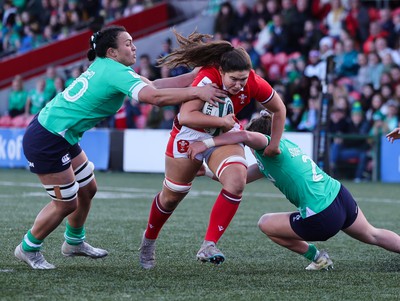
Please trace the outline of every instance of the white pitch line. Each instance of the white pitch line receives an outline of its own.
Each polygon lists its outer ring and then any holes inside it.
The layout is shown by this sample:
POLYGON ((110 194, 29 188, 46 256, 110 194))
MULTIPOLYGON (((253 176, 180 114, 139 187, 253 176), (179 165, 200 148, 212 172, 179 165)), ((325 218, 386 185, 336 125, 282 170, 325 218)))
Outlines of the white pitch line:
MULTIPOLYGON (((153 198, 160 189, 147 189, 123 187, 101 186, 95 196, 96 199, 130 199, 153 198)), ((259 192, 253 193, 244 191, 243 199, 252 198, 274 198, 285 199, 284 194, 276 193, 259 192)), ((400 199, 383 198, 355 197, 356 201, 375 203, 400 204, 400 199)), ((5 181, 0 181, 0 186, 35 187, 33 188, 43 189, 41 185, 37 183, 5 181)), ((192 189, 188 195, 187 198, 202 196, 216 196, 220 192, 216 190, 215 191, 203 190, 203 191, 192 189)), ((21 194, 22 197, 27 198, 44 198, 48 195, 43 191, 36 192, 25 192, 21 194)), ((0 199, 12 198, 16 195, 4 194, 0 194, 0 199)))

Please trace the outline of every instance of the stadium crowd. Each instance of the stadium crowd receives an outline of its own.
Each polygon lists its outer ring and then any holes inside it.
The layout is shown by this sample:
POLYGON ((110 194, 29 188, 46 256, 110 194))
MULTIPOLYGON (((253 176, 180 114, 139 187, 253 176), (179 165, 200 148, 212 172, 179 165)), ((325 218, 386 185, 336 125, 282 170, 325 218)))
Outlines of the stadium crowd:
MULTIPOLYGON (((226 39, 236 46, 242 46, 249 53, 255 71, 266 79, 282 97, 287 107, 286 131, 312 132, 316 129, 322 94, 322 83, 326 78, 333 101, 330 113, 330 134, 366 135, 364 140, 333 137, 331 145, 331 167, 334 173, 342 161, 356 164, 355 182, 369 177, 368 172, 372 169, 370 154, 374 141, 366 136, 384 135, 400 125, 400 8, 395 8, 392 1, 331 0, 256 0, 251 6, 244 0, 219 2, 214 25, 214 39, 226 39), (327 60, 334 57, 333 71, 326 77, 327 60)), ((2 56, 12 53, 21 53, 48 42, 58 40, 75 31, 88 26, 99 17, 107 21, 142 10, 151 5, 152 1, 133 0, 128 2, 120 0, 106 1, 45 0, 41 1, 6 1, 2 12, 1 49, 2 56)), ((16 76, 10 89, 8 111, 0 120, 0 126, 25 126, 36 112, 59 91, 70 84, 87 66, 78 65, 57 73, 55 67, 49 67, 43 79, 39 79, 33 91, 25 91, 23 78, 16 76)), ((169 129, 180 107, 157 108, 147 104, 133 106, 127 99, 125 104, 115 116, 98 125, 104 127, 169 129)), ((182 67, 171 69, 157 67, 148 54, 142 54, 133 69, 151 80, 158 78, 178 75, 190 71, 182 67)), ((236 117, 245 125, 260 109, 254 101, 236 117)), ((162 42, 160 56, 171 53, 173 42, 168 39, 162 42)))

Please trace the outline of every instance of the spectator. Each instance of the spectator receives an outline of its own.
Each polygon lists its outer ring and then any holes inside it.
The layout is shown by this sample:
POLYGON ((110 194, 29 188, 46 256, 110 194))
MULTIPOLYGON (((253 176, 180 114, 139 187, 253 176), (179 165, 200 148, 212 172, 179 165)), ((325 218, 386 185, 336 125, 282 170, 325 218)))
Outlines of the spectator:
POLYGON ((319 98, 309 97, 307 104, 307 107, 303 114, 300 122, 297 128, 298 131, 307 132, 313 132, 316 128, 318 120, 319 104, 319 98))
POLYGON ((54 80, 55 93, 57 94, 61 92, 65 89, 65 85, 64 80, 61 76, 56 76, 54 80))
MULTIPOLYGON (((354 160, 357 164, 354 181, 358 183, 363 179, 363 174, 366 168, 368 159, 367 152, 369 147, 366 139, 357 139, 334 137, 330 147, 330 166, 333 175, 338 175, 338 166, 340 162, 349 162, 349 160, 354 160)), ((332 124, 330 132, 334 134, 344 134, 363 135, 367 135, 369 130, 369 124, 364 118, 364 114, 362 110, 361 104, 357 102, 353 106, 351 113, 351 118, 347 119, 343 110, 339 109, 334 109, 332 113, 332 124)))
POLYGON ((380 88, 380 79, 383 72, 384 67, 377 53, 376 52, 372 52, 368 54, 368 63, 369 73, 371 77, 371 82, 373 86, 374 89, 376 90, 380 88))
POLYGON ((278 14, 273 15, 273 21, 271 27, 270 26, 271 34, 271 38, 269 43, 267 47, 267 51, 269 51, 275 54, 282 52, 288 53, 290 52, 289 43, 288 45, 290 38, 290 33, 288 27, 284 24, 282 15, 278 14))
MULTIPOLYGON (((236 2, 235 9, 235 17, 233 20, 234 28, 234 35, 237 36, 242 36, 244 35, 243 30, 244 32, 244 28, 249 26, 249 23, 252 18, 252 13, 248 6, 247 5, 246 1, 242 0, 237 0, 236 2)), ((251 31, 249 27, 247 31, 251 31)))
POLYGON ((372 99, 373 94, 374 96, 374 89, 372 85, 373 84, 365 84, 360 88, 361 94, 360 102, 361 104, 364 112, 365 112, 371 107, 372 99))
POLYGON ((234 37, 236 33, 235 30, 234 21, 235 17, 235 13, 234 9, 229 1, 228 1, 221 4, 219 11, 215 19, 214 28, 214 32, 216 33, 220 33, 223 40, 228 40, 228 41, 234 37))
POLYGON ((264 19, 266 22, 267 23, 271 22, 273 17, 273 15, 278 14, 280 10, 280 5, 279 0, 267 0, 266 5, 266 15, 264 19))
POLYGON ((399 121, 398 110, 399 104, 396 100, 392 99, 385 103, 386 111, 385 118, 384 120, 385 126, 388 130, 390 132, 392 131, 399 126, 399 121))
POLYGON ((361 2, 360 0, 349 0, 350 8, 344 21, 344 26, 346 30, 352 38, 362 43, 366 41, 369 34, 369 28, 370 20, 368 10, 361 2))
POLYGON ((25 113, 27 116, 30 115, 34 115, 38 113, 46 104, 50 99, 46 98, 45 89, 45 85, 46 83, 44 78, 41 78, 36 81, 36 85, 35 89, 31 90, 28 95, 25 107, 25 113))
POLYGON ((171 38, 167 38, 162 42, 161 47, 162 45, 162 50, 159 56, 161 58, 171 53, 172 51, 172 42, 171 38))
POLYGON ((249 54, 252 64, 254 70, 260 66, 260 56, 256 50, 254 48, 252 44, 252 40, 250 40, 245 38, 241 40, 241 44, 240 44, 246 51, 249 54))
POLYGON ((324 19, 324 24, 327 30, 327 31, 328 36, 338 39, 343 28, 343 23, 347 15, 347 13, 343 5, 341 0, 332 0, 331 2, 330 0, 331 8, 331 9, 327 15, 325 21, 324 19))
POLYGON ((167 106, 162 108, 163 116, 162 120, 159 126, 160 129, 170 129, 172 128, 174 119, 177 113, 177 108, 174 106, 167 106))
POLYGON ((379 37, 375 39, 374 44, 374 48, 375 50, 378 54, 381 60, 383 61, 385 57, 389 56, 390 57, 389 61, 393 64, 399 64, 400 62, 400 54, 399 52, 392 49, 393 48, 388 47, 388 43, 386 38, 384 37, 379 37))
POLYGON ((309 78, 316 77, 320 80, 321 80, 325 77, 326 69, 326 64, 320 61, 320 54, 318 50, 312 50, 309 52, 308 59, 308 63, 306 66, 304 70, 304 75, 309 78))
POLYGON ((366 111, 365 115, 367 120, 370 124, 371 128, 375 122, 375 119, 381 120, 384 116, 381 110, 384 103, 384 101, 383 97, 379 92, 375 92, 372 97, 371 100, 371 104, 370 108, 366 111))
POLYGON ((83 71, 83 69, 81 65, 80 65, 73 67, 70 73, 70 74, 67 75, 67 80, 65 82, 65 87, 68 87, 83 71))
POLYGON ((27 100, 28 94, 26 90, 24 88, 22 76, 18 75, 16 76, 15 76, 12 83, 12 87, 11 91, 9 95, 8 110, 8 117, 9 115, 12 119, 13 118, 24 113, 25 111, 25 105, 27 100))
POLYGON ((267 48, 268 48, 271 42, 272 35, 271 30, 271 24, 267 23, 263 18, 259 18, 258 21, 259 29, 259 33, 258 33, 254 44, 254 48, 260 56, 261 56, 267 52, 267 48))
MULTIPOLYGON (((387 123, 385 123, 385 118, 384 114, 380 111, 379 110, 375 112, 374 112, 372 116, 372 126, 370 130, 370 135, 375 136, 380 136, 385 135, 388 131, 387 123)), ((372 141, 371 144, 373 143, 372 141)))
POLYGON ((299 43, 301 47, 301 52, 303 56, 307 57, 309 52, 313 49, 318 49, 319 45, 319 41, 323 38, 323 34, 316 24, 313 20, 306 20, 304 24, 304 35, 299 39, 299 43))
POLYGON ((255 36, 259 31, 259 27, 258 20, 260 19, 267 20, 268 16, 268 15, 265 2, 262 0, 257 0, 254 5, 253 8, 253 12, 252 17, 249 21, 249 24, 252 35, 255 36))
POLYGON ((348 77, 352 79, 356 77, 357 75, 359 66, 357 62, 358 51, 355 49, 354 40, 352 39, 346 39, 343 43, 344 48, 343 59, 342 63, 338 66, 337 65, 338 70, 338 74, 336 74, 340 77, 348 77))
POLYGON ((302 119, 302 117, 304 110, 304 104, 302 99, 300 95, 296 93, 293 97, 293 101, 288 106, 287 117, 286 119, 285 130, 290 131, 297 131, 300 123, 302 119))
POLYGON ((357 57, 357 61, 359 68, 356 76, 354 82, 354 86, 356 90, 361 90, 362 87, 367 84, 371 83, 371 76, 369 72, 370 72, 368 65, 368 61, 366 53, 360 52, 357 57))
POLYGON ((372 51, 376 51, 375 45, 374 42, 375 40, 381 37, 386 38, 388 35, 388 33, 384 32, 381 27, 381 24, 377 21, 375 21, 370 23, 369 28, 369 35, 367 39, 362 45, 362 50, 366 53, 368 53, 372 51))
POLYGON ((57 74, 54 66, 48 66, 46 70, 46 74, 45 79, 46 83, 45 88, 45 98, 47 99, 51 99, 56 95, 55 80, 57 74))
POLYGON ((150 57, 148 54, 142 54, 140 57, 139 62, 139 66, 136 70, 137 73, 147 78, 152 81, 156 79, 160 78, 160 74, 158 68, 154 66, 151 62, 150 57))

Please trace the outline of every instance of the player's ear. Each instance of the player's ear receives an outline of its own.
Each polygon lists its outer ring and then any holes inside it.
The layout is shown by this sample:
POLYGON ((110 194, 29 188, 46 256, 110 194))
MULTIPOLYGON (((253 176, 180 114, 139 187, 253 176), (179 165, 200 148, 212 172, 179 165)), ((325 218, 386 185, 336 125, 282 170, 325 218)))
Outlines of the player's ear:
POLYGON ((117 50, 114 48, 111 47, 107 49, 106 56, 112 58, 116 58, 117 54, 117 50))

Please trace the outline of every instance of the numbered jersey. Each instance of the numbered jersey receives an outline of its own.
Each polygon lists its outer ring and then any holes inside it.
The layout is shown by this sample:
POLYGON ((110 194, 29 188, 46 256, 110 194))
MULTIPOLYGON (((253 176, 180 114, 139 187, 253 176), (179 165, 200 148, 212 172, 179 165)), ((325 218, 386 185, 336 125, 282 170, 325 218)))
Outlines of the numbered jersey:
POLYGON ((273 157, 262 156, 264 149, 255 151, 255 155, 259 169, 286 197, 289 201, 297 207, 302 217, 305 218, 320 212, 328 207, 336 197, 340 189, 340 183, 322 171, 310 157, 303 153, 301 149, 294 143, 286 139, 282 139, 280 143, 281 154, 273 157))
POLYGON ((43 109, 40 113, 38 119, 42 126, 52 133, 60 135, 66 139, 71 145, 76 144, 81 138, 84 132, 92 128, 100 121, 116 113, 122 105, 126 95, 138 101, 138 94, 141 89, 147 85, 133 69, 108 58, 97 58, 84 73, 83 73, 61 93, 57 94, 43 109))

